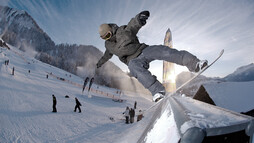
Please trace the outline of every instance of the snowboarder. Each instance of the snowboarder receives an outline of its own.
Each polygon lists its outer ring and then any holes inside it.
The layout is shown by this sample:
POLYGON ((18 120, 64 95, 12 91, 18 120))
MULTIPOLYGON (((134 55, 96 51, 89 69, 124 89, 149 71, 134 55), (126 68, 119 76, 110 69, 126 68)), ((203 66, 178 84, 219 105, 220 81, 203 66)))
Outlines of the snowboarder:
POLYGON ((186 51, 180 51, 168 47, 163 45, 156 45, 150 46, 143 43, 140 43, 136 35, 141 27, 145 25, 147 20, 150 15, 149 11, 143 11, 132 18, 128 24, 119 27, 115 24, 104 24, 100 25, 99 30, 100 37, 105 40, 105 46, 106 50, 104 54, 101 58, 96 65, 98 69, 111 58, 114 54, 118 56, 120 60, 128 66, 131 75, 138 79, 139 82, 152 93, 154 102, 158 101, 165 96, 165 89, 161 83, 157 80, 156 76, 153 76, 148 69, 149 69, 149 63, 155 60, 162 60, 175 63, 180 65, 185 66, 192 72, 197 72, 207 65, 207 60, 200 61, 197 57, 186 51))
POLYGON ((76 98, 75 97, 76 105, 74 111, 75 113, 77 108, 79 109, 79 113, 81 113, 81 109, 80 106, 82 106, 78 99, 76 98))
POLYGON ((14 66, 12 70, 12 75, 14 75, 15 70, 14 66))
POLYGON ((94 81, 94 78, 91 78, 89 85, 89 87, 88 92, 89 92, 94 81))
POLYGON ((142 110, 139 110, 139 112, 137 116, 137 122, 141 120, 142 120, 143 116, 142 110))
POLYGON ((51 112, 57 112, 56 106, 57 102, 56 97, 53 95, 55 94, 52 95, 53 101, 53 111, 51 112))
POLYGON ((128 106, 127 105, 125 112, 122 113, 125 115, 125 120, 126 118, 125 122, 126 120, 126 124, 129 124, 129 113, 130 111, 128 106))
POLYGON ((89 80, 89 77, 87 77, 84 82, 82 92, 83 94, 85 87, 87 84, 89 80))
POLYGON ((136 109, 137 104, 136 100, 134 104, 134 109, 136 109))
POLYGON ((134 123, 135 111, 135 110, 131 108, 129 113, 130 115, 130 123, 134 123))

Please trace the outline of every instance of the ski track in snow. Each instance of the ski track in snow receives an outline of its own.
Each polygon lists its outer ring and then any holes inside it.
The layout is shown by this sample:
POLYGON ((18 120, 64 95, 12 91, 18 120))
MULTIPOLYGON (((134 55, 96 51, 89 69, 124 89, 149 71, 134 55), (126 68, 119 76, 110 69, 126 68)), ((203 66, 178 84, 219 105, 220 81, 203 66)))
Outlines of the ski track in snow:
POLYGON ((124 112, 126 106, 133 107, 134 101, 138 102, 137 107, 140 109, 145 109, 153 103, 141 97, 121 96, 127 101, 123 103, 114 102, 109 98, 101 96, 92 96, 92 98, 88 98, 86 94, 82 95, 81 92, 82 89, 75 86, 50 77, 47 80, 45 72, 50 72, 75 82, 82 84, 83 80, 76 76, 68 77, 64 76, 69 73, 31 58, 12 46, 10 51, 0 47, 0 99, 0 142, 17 142, 21 143, 38 142, 78 142, 95 143, 93 142, 108 143, 115 142, 133 129, 138 123, 127 125, 124 122, 122 112, 124 112), (77 97, 81 103, 82 114, 73 112, 75 104, 74 97, 77 97), (58 113, 52 113, 52 94, 56 95, 58 113), (11 61, 8 66, 4 65, 4 61, 8 59, 11 61), (11 76, 12 67, 15 67, 15 75, 11 76), (115 121, 113 123, 108 117, 113 117, 115 121), (71 98, 65 98, 64 95, 69 95, 71 98), (27 73, 29 69, 31 72, 27 73))

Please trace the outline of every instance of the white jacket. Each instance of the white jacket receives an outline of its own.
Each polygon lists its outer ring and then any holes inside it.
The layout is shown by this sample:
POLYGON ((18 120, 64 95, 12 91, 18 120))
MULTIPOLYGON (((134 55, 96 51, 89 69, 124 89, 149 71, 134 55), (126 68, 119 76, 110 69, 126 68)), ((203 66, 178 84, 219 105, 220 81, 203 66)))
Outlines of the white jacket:
POLYGON ((123 113, 125 116, 129 116, 129 109, 126 109, 127 110, 123 113))

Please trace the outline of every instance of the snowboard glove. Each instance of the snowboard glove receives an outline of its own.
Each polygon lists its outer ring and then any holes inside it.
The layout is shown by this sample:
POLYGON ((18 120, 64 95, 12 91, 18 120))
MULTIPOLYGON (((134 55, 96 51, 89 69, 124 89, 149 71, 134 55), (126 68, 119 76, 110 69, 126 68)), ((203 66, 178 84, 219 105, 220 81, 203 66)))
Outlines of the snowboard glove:
POLYGON ((143 27, 146 23, 146 21, 150 15, 150 12, 148 11, 143 11, 139 14, 139 18, 140 22, 142 25, 143 27))

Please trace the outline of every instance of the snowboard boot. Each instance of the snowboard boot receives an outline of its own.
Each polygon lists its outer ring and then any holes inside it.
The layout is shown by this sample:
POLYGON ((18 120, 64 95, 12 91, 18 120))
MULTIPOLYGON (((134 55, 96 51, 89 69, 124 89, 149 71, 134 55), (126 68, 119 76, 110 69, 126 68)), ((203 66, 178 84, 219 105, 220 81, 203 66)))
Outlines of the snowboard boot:
POLYGON ((208 61, 206 60, 203 60, 199 61, 196 65, 195 72, 198 72, 208 65, 208 61))
POLYGON ((153 102, 157 102, 165 97, 165 91, 161 91, 157 93, 153 96, 153 102))

